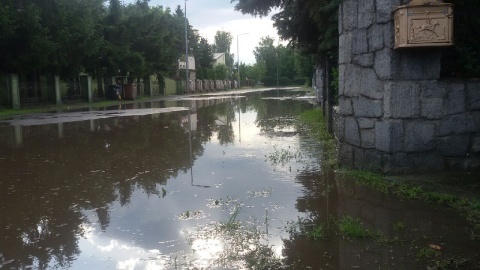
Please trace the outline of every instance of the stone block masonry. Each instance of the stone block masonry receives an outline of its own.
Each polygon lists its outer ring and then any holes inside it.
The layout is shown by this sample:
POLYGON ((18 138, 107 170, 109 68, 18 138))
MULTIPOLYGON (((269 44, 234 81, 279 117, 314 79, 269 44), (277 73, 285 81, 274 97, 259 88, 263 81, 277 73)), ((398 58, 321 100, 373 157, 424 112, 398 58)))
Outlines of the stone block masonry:
POLYGON ((393 12, 397 6, 410 2, 399 0, 344 0, 339 8, 339 104, 335 111, 335 123, 334 130, 338 145, 339 161, 346 166, 363 169, 379 169, 385 172, 401 173, 406 172, 453 170, 480 170, 480 80, 440 80, 442 50, 437 48, 412 48, 400 50, 393 50, 394 42, 393 12))

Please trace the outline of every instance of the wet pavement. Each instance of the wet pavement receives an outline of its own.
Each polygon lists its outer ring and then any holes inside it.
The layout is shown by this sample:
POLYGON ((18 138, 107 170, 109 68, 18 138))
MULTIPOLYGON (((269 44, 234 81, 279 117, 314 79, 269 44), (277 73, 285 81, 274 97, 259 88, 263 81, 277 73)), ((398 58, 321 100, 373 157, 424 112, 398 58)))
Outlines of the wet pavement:
POLYGON ((0 121, 0 269, 282 269, 422 269, 453 261, 461 267, 478 267, 480 245, 467 222, 455 212, 419 202, 405 200, 356 185, 338 173, 322 168, 322 148, 296 120, 301 112, 314 108, 312 98, 297 90, 272 90, 268 91, 249 91, 177 97, 169 100, 142 102, 90 111, 35 114, 0 121), (338 232, 338 222, 345 217, 358 218, 369 231, 382 235, 383 241, 372 239, 352 239, 338 232), (325 233, 319 238, 311 237, 311 230, 321 224, 325 233), (437 260, 422 260, 430 254, 437 260), (432 252, 431 246, 441 248, 432 252))

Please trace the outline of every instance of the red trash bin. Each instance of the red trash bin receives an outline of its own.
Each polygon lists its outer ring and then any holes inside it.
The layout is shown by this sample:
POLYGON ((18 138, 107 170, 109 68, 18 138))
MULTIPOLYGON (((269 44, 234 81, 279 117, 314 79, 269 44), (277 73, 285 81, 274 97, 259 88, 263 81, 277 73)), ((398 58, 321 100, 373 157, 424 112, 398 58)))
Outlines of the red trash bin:
POLYGON ((124 84, 123 87, 124 95, 124 99, 129 100, 134 100, 137 96, 137 88, 135 84, 124 84))

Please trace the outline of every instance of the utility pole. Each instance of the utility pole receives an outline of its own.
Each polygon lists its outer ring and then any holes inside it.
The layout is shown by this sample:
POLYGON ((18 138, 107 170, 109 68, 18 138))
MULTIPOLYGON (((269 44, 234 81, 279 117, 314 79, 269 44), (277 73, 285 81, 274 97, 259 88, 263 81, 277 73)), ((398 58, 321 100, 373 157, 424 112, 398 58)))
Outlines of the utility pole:
POLYGON ((188 31, 187 12, 187 8, 186 4, 187 0, 185 0, 185 40, 185 51, 186 75, 186 88, 185 93, 188 93, 189 85, 189 73, 188 48, 188 36, 187 31, 188 31))

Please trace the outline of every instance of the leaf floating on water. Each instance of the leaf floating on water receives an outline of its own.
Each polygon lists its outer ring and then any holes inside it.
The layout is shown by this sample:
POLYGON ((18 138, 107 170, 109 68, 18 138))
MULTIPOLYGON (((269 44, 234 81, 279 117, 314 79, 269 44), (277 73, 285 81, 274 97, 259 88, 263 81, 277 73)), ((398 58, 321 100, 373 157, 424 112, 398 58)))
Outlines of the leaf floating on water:
POLYGON ((436 250, 440 250, 443 249, 439 246, 434 244, 429 244, 429 247, 432 249, 436 250))

